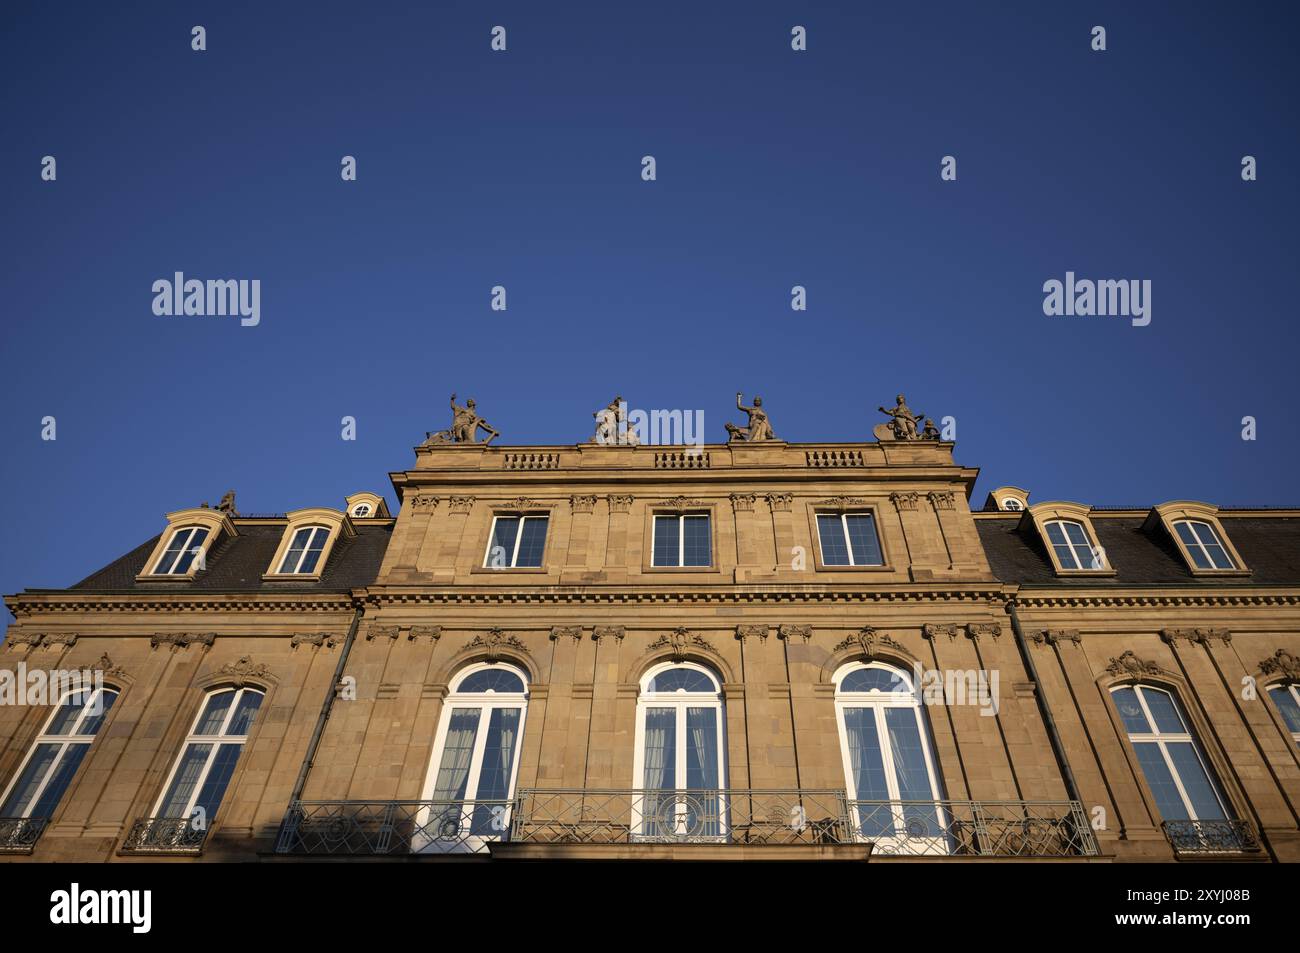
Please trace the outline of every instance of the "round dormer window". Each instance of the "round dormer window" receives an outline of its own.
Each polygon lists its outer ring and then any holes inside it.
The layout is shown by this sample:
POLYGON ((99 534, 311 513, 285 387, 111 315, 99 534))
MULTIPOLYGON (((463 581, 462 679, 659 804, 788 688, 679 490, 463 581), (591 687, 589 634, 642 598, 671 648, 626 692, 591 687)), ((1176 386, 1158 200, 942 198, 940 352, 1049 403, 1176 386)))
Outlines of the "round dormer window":
POLYGON ((352 509, 351 515, 355 518, 364 518, 371 515, 372 508, 370 504, 366 503, 357 503, 352 509))

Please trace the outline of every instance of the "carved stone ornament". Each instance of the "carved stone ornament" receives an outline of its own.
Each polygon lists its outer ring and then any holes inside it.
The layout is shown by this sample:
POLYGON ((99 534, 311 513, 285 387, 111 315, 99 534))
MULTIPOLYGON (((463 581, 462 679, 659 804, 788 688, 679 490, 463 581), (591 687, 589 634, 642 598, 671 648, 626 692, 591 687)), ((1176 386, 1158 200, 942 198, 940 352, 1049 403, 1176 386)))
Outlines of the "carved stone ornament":
POLYGON ((658 505, 659 508, 666 509, 683 510, 696 507, 700 507, 705 505, 703 501, 696 499, 690 499, 684 496, 678 496, 664 501, 658 505))
POLYGON ((737 625, 736 638, 743 643, 753 638, 757 638, 761 641, 766 641, 769 633, 769 626, 765 625, 737 625))
POLYGON ((1300 680, 1300 659, 1283 649, 1278 649, 1273 656, 1263 659, 1259 664, 1260 671, 1266 675, 1281 674, 1290 679, 1300 680))
POLYGON ((589 513, 593 512, 597 497, 594 495, 575 495, 570 497, 570 505, 573 513, 589 513))
POLYGON ((471 496, 452 496, 450 499, 450 512, 453 514, 465 514, 469 513, 476 499, 471 496))
MULTIPOLYGON (((877 407, 880 412, 891 418, 889 422, 876 425, 873 429, 873 434, 878 441, 898 440, 905 441, 914 441, 922 438, 921 423, 925 415, 911 410, 907 405, 903 394, 897 394, 895 408, 877 407)), ((927 432, 926 438, 931 439, 927 432)))
POLYGON ((967 636, 974 641, 978 641, 982 636, 988 636, 994 639, 999 638, 1002 633, 1001 625, 997 623, 972 623, 967 625, 967 636))
POLYGON ((1110 675, 1139 677, 1144 676, 1166 674, 1157 663, 1140 659, 1133 651, 1127 650, 1118 657, 1111 658, 1106 670, 1110 675))
POLYGON ((790 510, 793 497, 792 493, 768 493, 765 497, 772 511, 777 512, 787 512, 790 510))
POLYGON ((667 648, 671 650, 672 657, 676 661, 681 661, 692 648, 699 649, 716 654, 716 650, 708 641, 698 634, 693 634, 684 627, 679 627, 671 633, 663 635, 649 645, 646 650, 647 654, 667 648))
POLYGON ((556 626, 551 629, 550 638, 553 642, 565 638, 573 640, 576 643, 582 639, 582 626, 556 626))
POLYGON ((426 433, 426 439, 422 447, 451 444, 478 444, 477 432, 481 429, 489 435, 482 445, 486 446, 500 434, 476 413, 476 402, 470 398, 463 407, 456 404, 457 394, 451 394, 450 407, 453 419, 451 427, 447 430, 426 433))
POLYGON ((372 625, 367 629, 366 640, 371 641, 377 638, 387 638, 391 640, 396 640, 400 634, 400 627, 395 625, 372 625))
POLYGON ((748 418, 746 426, 742 427, 729 422, 724 425, 729 436, 727 442, 757 442, 777 439, 773 431, 767 414, 762 406, 762 397, 754 396, 754 406, 745 406, 742 401, 743 394, 738 392, 736 396, 736 408, 747 414, 748 418))
POLYGON ((475 636, 465 647, 464 651, 477 651, 482 653, 485 661, 491 663, 501 660, 503 648, 509 648, 527 655, 527 649, 517 637, 506 634, 501 628, 491 628, 486 635, 475 636))
POLYGON ((778 637, 787 642, 797 638, 806 643, 810 640, 812 633, 812 629, 811 625, 802 625, 786 624, 780 626, 778 630, 778 637))
POLYGON ((291 641, 291 648, 296 648, 304 643, 319 648, 323 646, 333 647, 337 642, 334 636, 325 632, 315 632, 313 633, 297 633, 292 636, 291 641))
POLYGON ((1037 644, 1045 644, 1054 646, 1062 642, 1072 642, 1077 646, 1081 646, 1081 637, 1078 631, 1073 629, 1051 629, 1043 630, 1030 638, 1037 644))
POLYGON ((410 501, 414 509, 434 509, 439 503, 439 497, 433 495, 421 494, 416 496, 410 501))
POLYGON ((631 495, 619 495, 616 494, 608 496, 611 513, 627 513, 631 504, 635 498, 631 495))
POLYGON ((913 511, 917 510, 919 499, 919 493, 910 491, 908 492, 895 492, 890 494, 890 499, 899 511, 913 511))
POLYGON ((620 643, 625 637, 625 628, 622 626, 595 626, 593 633, 593 638, 597 643, 601 643, 606 639, 611 638, 620 643))
POLYGON ((933 507, 937 510, 953 510, 955 506, 955 497, 952 492, 944 491, 934 491, 927 494, 933 507))
POLYGON ((879 634, 874 627, 867 626, 862 628, 847 637, 835 646, 833 652, 839 652, 849 650, 858 651, 869 660, 877 657, 880 647, 886 647, 904 656, 911 658, 911 654, 899 643, 888 635, 879 634))
POLYGON ((753 510, 757 497, 755 493, 731 493, 730 498, 733 508, 737 512, 749 512, 753 510))
POLYGON ((221 667, 218 672, 221 676, 230 678, 236 685, 241 685, 250 679, 263 679, 269 675, 269 671, 266 665, 253 663, 250 656, 244 655, 235 662, 221 667))
POLYGON ((106 676, 125 676, 127 673, 121 666, 115 665, 110 656, 105 652, 95 664, 94 670, 99 672, 106 676))
POLYGON ((922 629, 923 637, 928 640, 932 640, 940 636, 945 635, 952 641, 957 637, 958 626, 954 624, 925 624, 922 629))
POLYGON ((554 506, 554 501, 540 501, 526 497, 518 497, 514 499, 492 504, 494 509, 512 511, 523 511, 541 509, 548 509, 554 506))
POLYGON ((11 648, 15 648, 20 645, 26 645, 29 649, 40 645, 44 637, 43 633, 31 631, 13 631, 11 630, 6 639, 5 645, 11 648))
POLYGON ((408 641, 417 641, 421 638, 427 637, 432 642, 436 642, 441 638, 442 628, 440 625, 416 625, 411 627, 408 633, 408 641))
POLYGON ((214 642, 216 636, 215 633, 159 633, 151 637, 151 647, 156 648, 161 645, 169 645, 172 651, 188 648, 192 644, 199 644, 210 647, 214 642))
POLYGON ((1195 642, 1208 648, 1213 640, 1218 639, 1227 644, 1231 642, 1231 632, 1224 628, 1194 628, 1192 629, 1165 629, 1161 631, 1162 640, 1169 644, 1173 645, 1180 640, 1195 642))

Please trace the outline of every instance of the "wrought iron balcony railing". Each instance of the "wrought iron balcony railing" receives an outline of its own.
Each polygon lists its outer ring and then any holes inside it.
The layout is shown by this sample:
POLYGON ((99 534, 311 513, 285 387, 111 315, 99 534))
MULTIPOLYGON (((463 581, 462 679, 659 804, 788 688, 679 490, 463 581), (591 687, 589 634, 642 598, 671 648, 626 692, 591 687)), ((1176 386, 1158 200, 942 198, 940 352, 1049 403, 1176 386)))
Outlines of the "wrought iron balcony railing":
POLYGON ((201 852, 207 835, 207 826, 196 827, 193 818, 152 817, 136 820, 121 847, 121 853, 146 854, 197 854, 201 852))
POLYGON ((513 801, 498 800, 472 801, 379 801, 347 800, 339 801, 300 801, 292 805, 281 827, 276 847, 277 853, 344 855, 375 855, 472 853, 484 851, 489 842, 508 838, 513 801))
POLYGON ((1082 806, 1076 801, 971 801, 949 800, 923 801, 881 801, 859 800, 848 802, 850 824, 859 840, 873 842, 875 855, 898 856, 970 856, 1024 858, 1094 856, 1100 851, 1082 806))
POLYGON ((30 853, 46 827, 49 819, 41 818, 0 817, 0 854, 26 854, 30 853))
POLYGON ((493 841, 563 845, 704 844, 729 845, 807 845, 872 844, 875 856, 1079 857, 1100 853, 1081 805, 1071 801, 849 801, 842 790, 750 790, 523 789, 513 801, 308 801, 295 803, 286 815, 276 846, 277 853, 350 856, 484 852, 493 841))
POLYGON ((591 844, 685 843, 829 845, 854 842, 846 822, 844 791, 832 790, 679 790, 526 789, 520 792, 511 827, 512 842, 591 844))
POLYGON ((1213 820, 1203 821, 1181 820, 1163 821, 1162 827, 1177 855, 1213 855, 1260 852, 1261 846, 1251 825, 1243 820, 1213 820))

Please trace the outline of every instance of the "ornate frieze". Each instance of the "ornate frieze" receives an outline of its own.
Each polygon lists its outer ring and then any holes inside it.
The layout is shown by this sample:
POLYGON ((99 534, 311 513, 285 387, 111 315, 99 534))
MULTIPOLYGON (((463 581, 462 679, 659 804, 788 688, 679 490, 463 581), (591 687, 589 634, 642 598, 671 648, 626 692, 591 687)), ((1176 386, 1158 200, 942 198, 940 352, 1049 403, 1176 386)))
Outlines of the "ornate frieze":
POLYGON ((1259 664, 1260 671, 1266 675, 1281 674, 1290 679, 1300 680, 1300 659, 1283 649, 1278 649, 1273 656, 1263 659, 1259 664))
POLYGON ((214 642, 216 633, 158 633, 151 637, 151 647, 156 648, 162 645, 169 645, 172 651, 188 648, 192 644, 198 644, 210 647, 214 642))
POLYGON ((837 496, 825 499, 813 501, 814 505, 824 507, 839 509, 866 506, 869 502, 866 498, 847 496, 837 496))
POLYGON ((911 653, 903 646, 891 637, 885 634, 878 633, 874 627, 867 626, 848 636, 834 647, 833 651, 840 652, 847 650, 858 651, 868 659, 873 659, 878 656, 880 648, 885 647, 911 659, 911 653))
POLYGON ((1141 659, 1131 650, 1127 650, 1119 656, 1110 658, 1106 670, 1110 675, 1139 677, 1143 676, 1167 674, 1157 663, 1141 659))
POLYGON ((671 633, 663 635, 649 645, 646 650, 646 654, 656 652, 666 648, 670 649, 674 660, 681 661, 692 648, 717 654, 716 649, 708 641, 698 634, 693 634, 684 627, 679 627, 671 633))
POLYGON ((502 649, 509 648, 528 655, 525 645, 517 637, 507 634, 500 628, 492 628, 485 634, 477 635, 465 645, 464 651, 476 651, 481 653, 488 662, 495 662, 502 657, 502 649))
POLYGON ((697 499, 693 499, 679 495, 656 504, 656 509, 675 510, 681 511, 688 509, 701 507, 706 505, 704 501, 697 499))
POLYGON ((223 666, 218 670, 218 674, 233 681, 237 685, 242 685, 251 679, 264 679, 271 674, 265 664, 253 664, 250 655, 239 656, 237 661, 223 666))

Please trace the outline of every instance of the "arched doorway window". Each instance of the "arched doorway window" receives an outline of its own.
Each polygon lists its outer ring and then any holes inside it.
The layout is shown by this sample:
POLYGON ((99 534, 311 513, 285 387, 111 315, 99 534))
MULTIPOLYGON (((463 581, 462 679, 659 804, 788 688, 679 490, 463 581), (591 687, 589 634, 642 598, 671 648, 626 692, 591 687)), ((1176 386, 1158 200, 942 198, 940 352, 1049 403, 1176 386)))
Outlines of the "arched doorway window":
POLYGON ((461 671, 452 682, 452 689, 443 706, 423 798, 430 802, 417 815, 417 833, 413 849, 426 851, 480 850, 487 841, 501 840, 508 830, 511 800, 514 794, 527 702, 527 677, 523 669, 501 662, 475 664, 461 671))
POLYGON ((642 840, 723 840, 726 836, 724 705, 718 677, 707 668, 687 661, 655 665, 642 679, 638 701, 634 783, 638 790, 633 799, 633 831, 642 840))
POLYGON ((881 662, 854 662, 840 668, 835 675, 835 701, 846 781, 854 822, 860 835, 895 853, 937 853, 947 843, 945 818, 926 718, 910 673, 881 662))

